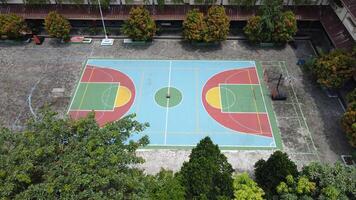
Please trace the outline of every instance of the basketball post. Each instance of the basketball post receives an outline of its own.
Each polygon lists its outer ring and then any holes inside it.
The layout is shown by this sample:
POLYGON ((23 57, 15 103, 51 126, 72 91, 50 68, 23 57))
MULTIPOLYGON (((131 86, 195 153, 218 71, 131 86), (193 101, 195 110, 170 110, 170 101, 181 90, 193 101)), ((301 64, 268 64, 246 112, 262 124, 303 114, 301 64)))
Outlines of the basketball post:
POLYGON ((279 87, 282 79, 282 74, 280 74, 276 87, 272 92, 272 100, 286 100, 287 98, 286 94, 282 91, 281 91, 279 87))

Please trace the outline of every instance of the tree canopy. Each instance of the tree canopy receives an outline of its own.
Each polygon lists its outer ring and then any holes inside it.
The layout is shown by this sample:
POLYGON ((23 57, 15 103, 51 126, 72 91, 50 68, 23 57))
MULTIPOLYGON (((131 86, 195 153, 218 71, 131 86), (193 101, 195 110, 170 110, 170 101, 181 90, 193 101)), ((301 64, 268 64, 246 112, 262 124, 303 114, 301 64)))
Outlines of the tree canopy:
POLYGON ((206 16, 198 10, 196 9, 190 10, 187 14, 186 18, 183 23, 183 35, 185 39, 189 41, 202 42, 217 42, 226 40, 226 38, 229 32, 229 19, 225 12, 225 8, 222 6, 214 6, 210 7, 206 16))
POLYGON ((21 37, 23 34, 27 29, 27 27, 24 19, 21 17, 14 14, 0 14, 0 37, 5 36, 10 39, 15 39, 21 37))
POLYGON ((49 12, 45 19, 44 25, 46 30, 51 37, 54 37, 60 39, 67 40, 69 39, 69 35, 71 28, 71 26, 68 20, 61 15, 54 11, 50 12, 49 12))
POLYGON ((125 22, 122 29, 123 33, 129 37, 134 40, 143 41, 147 41, 152 40, 156 32, 156 25, 154 21, 151 17, 148 10, 141 6, 138 7, 134 7, 130 10, 130 14, 129 18, 125 22))
POLYGON ((54 112, 44 109, 39 115, 39 121, 30 120, 27 129, 21 132, 14 133, 4 127, 0 131, 0 195, 5 199, 48 199, 86 199, 109 198, 113 199, 132 198, 143 198, 148 196, 145 184, 147 179, 142 172, 133 166, 143 162, 142 158, 136 156, 136 149, 148 144, 148 137, 143 137, 137 141, 128 141, 128 137, 145 129, 148 124, 142 124, 134 120, 135 115, 129 115, 116 122, 108 124, 101 129, 95 121, 94 114, 74 122, 69 119, 59 119, 54 112))
POLYGON ((188 162, 184 162, 180 172, 178 174, 182 184, 184 187, 186 192, 185 197, 187 199, 212 199, 212 200, 224 198, 225 199, 231 199, 233 196, 233 183, 232 174, 233 170, 231 165, 228 162, 226 157, 220 151, 218 146, 214 144, 208 136, 199 142, 196 147, 192 149, 188 162))
POLYGON ((234 176, 233 186, 234 188, 234 194, 235 200, 263 200, 264 192, 249 176, 247 173, 243 173, 234 176))
POLYGON ((256 181, 264 190, 268 198, 276 193, 276 188, 280 182, 284 181, 288 175, 292 175, 294 177, 298 177, 298 172, 296 164, 290 160, 287 154, 280 151, 276 151, 266 160, 261 159, 255 163, 255 173, 256 181))

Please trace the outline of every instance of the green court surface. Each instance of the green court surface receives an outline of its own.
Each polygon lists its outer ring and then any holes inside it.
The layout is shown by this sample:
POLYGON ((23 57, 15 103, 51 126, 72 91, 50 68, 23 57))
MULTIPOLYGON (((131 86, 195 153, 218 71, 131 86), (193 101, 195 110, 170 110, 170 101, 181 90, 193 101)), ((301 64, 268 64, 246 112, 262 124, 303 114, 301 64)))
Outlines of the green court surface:
POLYGON ((266 112, 265 107, 262 96, 260 85, 244 84, 220 84, 221 102, 223 112, 233 113, 244 112, 266 112))
POLYGON ((119 83, 87 83, 81 82, 77 90, 75 97, 71 106, 71 110, 113 110, 117 93, 119 87, 119 83))

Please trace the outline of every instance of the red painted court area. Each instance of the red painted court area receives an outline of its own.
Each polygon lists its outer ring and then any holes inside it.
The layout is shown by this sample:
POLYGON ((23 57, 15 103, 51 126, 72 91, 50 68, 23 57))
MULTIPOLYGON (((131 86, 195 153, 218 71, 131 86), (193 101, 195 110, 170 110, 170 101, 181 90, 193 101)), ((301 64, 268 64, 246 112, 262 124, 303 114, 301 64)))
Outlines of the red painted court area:
MULTIPOLYGON (((204 106, 209 115, 222 125, 227 128, 243 133, 271 137, 273 136, 267 111, 261 112, 257 111, 257 107, 257 106, 261 106, 260 99, 256 99, 256 96, 247 97, 245 94, 251 92, 249 91, 233 92, 237 99, 246 98, 256 105, 256 110, 252 110, 251 112, 242 112, 238 111, 229 112, 223 111, 221 85, 229 85, 236 86, 247 85, 247 89, 250 84, 253 91, 252 86, 260 88, 260 84, 256 69, 255 67, 248 67, 250 68, 228 70, 217 74, 210 78, 203 87, 202 100, 204 106)), ((262 90, 257 90, 252 92, 253 94, 259 92, 262 94, 262 90)), ((263 99, 263 106, 265 106, 263 99)), ((242 108, 244 104, 239 107, 242 108)))
MULTIPOLYGON (((123 117, 133 104, 135 97, 135 88, 133 83, 131 79, 126 75, 116 70, 111 69, 107 68, 101 68, 93 66, 87 65, 84 71, 81 79, 78 85, 83 84, 91 83, 95 84, 106 83, 119 83, 119 88, 116 95, 122 94, 118 91, 123 88, 128 89, 130 95, 126 95, 127 101, 121 103, 117 101, 118 97, 116 99, 113 105, 114 107, 112 111, 102 111, 94 109, 95 111, 95 118, 101 127, 102 126, 109 122, 115 121, 123 117)), ((74 119, 78 119, 87 116, 88 113, 92 111, 88 110, 83 110, 79 109, 75 110, 69 109, 69 115, 74 119)), ((100 95, 99 90, 97 95, 92 98, 105 98, 105 96, 100 95)), ((85 95, 79 99, 82 101, 86 101, 89 99, 85 99, 85 95)))

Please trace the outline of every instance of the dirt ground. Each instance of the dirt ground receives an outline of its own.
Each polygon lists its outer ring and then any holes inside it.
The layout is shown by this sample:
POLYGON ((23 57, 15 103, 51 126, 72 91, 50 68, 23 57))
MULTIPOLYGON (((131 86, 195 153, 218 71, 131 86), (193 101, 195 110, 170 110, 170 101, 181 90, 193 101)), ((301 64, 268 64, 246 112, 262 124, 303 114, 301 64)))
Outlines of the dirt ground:
MULTIPOLYGON (((288 46, 277 48, 263 48, 250 46, 245 41, 235 40, 226 41, 216 47, 194 47, 179 40, 166 40, 160 39, 147 46, 124 46, 121 40, 116 40, 114 46, 101 47, 99 39, 90 44, 59 44, 53 40, 46 40, 44 44, 40 46, 32 44, 8 45, 0 44, 0 125, 16 130, 22 129, 27 119, 37 113, 39 108, 46 104, 51 105, 54 110, 65 116, 70 99, 80 76, 83 64, 87 58, 96 58, 153 59, 216 59, 239 60, 252 60, 261 61, 266 71, 269 87, 275 87, 279 74, 283 74, 283 89, 289 97, 286 101, 274 101, 273 104, 281 134, 283 143, 283 148, 300 167, 304 164, 314 161, 319 161, 330 163, 340 160, 340 155, 349 154, 352 150, 348 144, 340 126, 340 119, 344 110, 337 98, 331 98, 296 65, 298 58, 307 58, 315 53, 309 41, 297 41, 298 49, 288 46), (64 92, 61 97, 54 97, 53 88, 64 88, 64 92)), ((141 166, 148 173, 156 173, 162 168, 174 170, 179 170, 183 162, 188 159, 190 150, 141 150, 137 153, 146 159, 146 163, 141 166)), ((262 158, 267 158, 273 152, 266 150, 238 150, 236 151, 223 151, 236 171, 251 171, 255 162, 262 158)))

